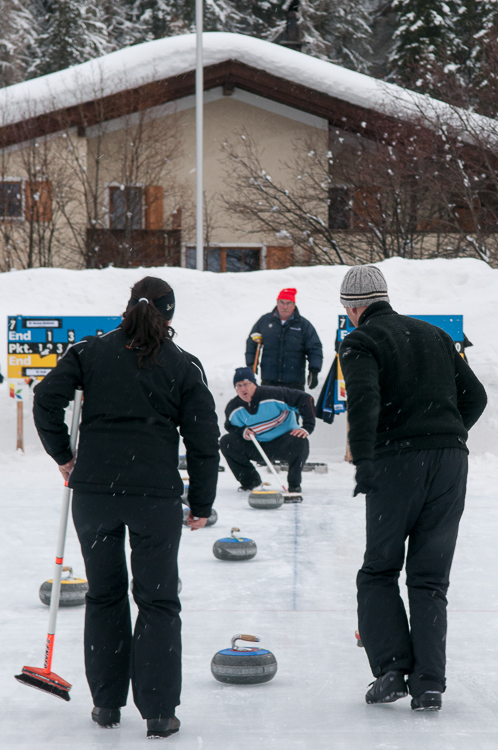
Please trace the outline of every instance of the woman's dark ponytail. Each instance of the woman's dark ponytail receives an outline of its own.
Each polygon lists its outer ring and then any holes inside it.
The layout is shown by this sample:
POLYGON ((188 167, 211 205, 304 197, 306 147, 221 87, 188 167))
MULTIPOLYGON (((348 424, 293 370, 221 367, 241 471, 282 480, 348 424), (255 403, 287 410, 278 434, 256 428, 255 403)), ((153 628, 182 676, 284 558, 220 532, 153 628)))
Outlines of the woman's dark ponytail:
POLYGON ((165 340, 172 340, 175 331, 167 322, 173 317, 175 304, 173 290, 167 283, 157 277, 146 277, 134 285, 121 325, 122 330, 129 339, 128 348, 136 350, 138 358, 138 366, 143 369, 146 365, 146 359, 151 366, 157 364, 157 353, 165 340))

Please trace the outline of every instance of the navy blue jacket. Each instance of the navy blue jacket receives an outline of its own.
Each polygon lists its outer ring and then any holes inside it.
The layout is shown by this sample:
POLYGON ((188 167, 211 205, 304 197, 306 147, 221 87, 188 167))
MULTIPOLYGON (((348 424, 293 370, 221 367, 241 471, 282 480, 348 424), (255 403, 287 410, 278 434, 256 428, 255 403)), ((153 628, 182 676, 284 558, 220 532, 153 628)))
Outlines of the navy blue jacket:
MULTIPOLYGON (((251 333, 259 332, 263 335, 262 354, 260 361, 260 370, 262 379, 278 382, 284 384, 289 383, 305 383, 306 377, 306 358, 310 369, 321 370, 323 359, 322 345, 317 333, 310 322, 300 315, 297 306, 292 317, 282 325, 275 306, 273 311, 261 317, 253 327, 251 333)), ((246 362, 247 366, 253 367, 257 346, 249 335, 246 345, 246 362)))

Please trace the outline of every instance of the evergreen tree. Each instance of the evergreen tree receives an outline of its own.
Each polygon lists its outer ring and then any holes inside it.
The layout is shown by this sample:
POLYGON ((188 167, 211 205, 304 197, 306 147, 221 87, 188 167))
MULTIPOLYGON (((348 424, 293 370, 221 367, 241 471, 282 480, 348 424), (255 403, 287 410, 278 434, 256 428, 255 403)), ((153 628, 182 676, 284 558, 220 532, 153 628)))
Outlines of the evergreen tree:
POLYGON ((392 8, 398 12, 398 27, 394 36, 394 48, 390 58, 391 76, 400 82, 412 88, 430 92, 437 88, 438 79, 435 71, 438 66, 445 66, 449 64, 452 56, 461 45, 456 33, 455 26, 459 0, 394 0, 392 8))
POLYGON ((456 105, 474 109, 494 117, 498 109, 498 0, 453 0, 446 2, 439 0, 395 0, 395 7, 399 14, 399 25, 394 37, 395 46, 390 59, 393 77, 408 87, 425 92, 456 105))
POLYGON ((85 61, 91 58, 100 56, 112 50, 113 46, 108 30, 104 22, 104 16, 101 5, 91 0, 48 0, 46 3, 45 30, 40 36, 40 42, 41 56, 32 67, 30 72, 35 75, 41 75, 63 69, 85 61))
POLYGON ((451 60, 455 68, 455 72, 462 86, 479 86, 483 84, 483 74, 489 63, 490 48, 496 44, 498 28, 498 0, 459 0, 457 15, 455 21, 455 33, 459 43, 455 49, 450 51, 451 60))
POLYGON ((367 72, 369 67, 368 57, 372 52, 370 44, 372 19, 366 5, 356 0, 299 0, 298 23, 302 40, 302 51, 319 58, 331 61, 348 68, 361 72, 367 72))
POLYGON ((40 59, 38 40, 42 29, 43 15, 43 7, 37 2, 29 2, 21 0, 3 0, 0 16, 0 85, 4 86, 19 82, 25 79, 34 60, 40 59))

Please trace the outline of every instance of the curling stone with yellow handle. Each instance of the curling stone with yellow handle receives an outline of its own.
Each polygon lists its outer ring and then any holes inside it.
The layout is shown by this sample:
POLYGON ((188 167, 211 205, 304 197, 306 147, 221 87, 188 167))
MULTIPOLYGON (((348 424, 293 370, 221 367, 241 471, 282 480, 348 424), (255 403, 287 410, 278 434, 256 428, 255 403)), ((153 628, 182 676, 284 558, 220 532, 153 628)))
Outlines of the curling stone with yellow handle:
POLYGON ((222 683, 245 685, 268 682, 274 677, 277 671, 277 662, 275 657, 270 651, 256 647, 237 646, 236 641, 241 640, 247 642, 259 642, 261 638, 251 635, 240 634, 233 636, 231 648, 222 650, 215 654, 211 663, 211 670, 214 677, 222 683))
POLYGON ((227 561, 241 561, 253 559, 257 553, 257 547, 254 540, 240 536, 240 529, 236 527, 232 528, 230 537, 218 539, 213 546, 213 554, 217 559, 227 561))
POLYGON ((276 490, 261 490, 253 490, 249 495, 248 500, 250 507, 257 509, 274 509, 278 508, 283 504, 284 500, 282 493, 276 490))
MULTIPOLYGON (((61 586, 59 606, 64 607, 79 606, 85 604, 85 596, 88 590, 88 582, 84 579, 74 577, 72 568, 68 566, 64 566, 62 570, 67 573, 67 577, 61 579, 61 586)), ((39 590, 39 596, 42 603, 48 606, 50 605, 52 586, 52 578, 42 584, 39 590)))

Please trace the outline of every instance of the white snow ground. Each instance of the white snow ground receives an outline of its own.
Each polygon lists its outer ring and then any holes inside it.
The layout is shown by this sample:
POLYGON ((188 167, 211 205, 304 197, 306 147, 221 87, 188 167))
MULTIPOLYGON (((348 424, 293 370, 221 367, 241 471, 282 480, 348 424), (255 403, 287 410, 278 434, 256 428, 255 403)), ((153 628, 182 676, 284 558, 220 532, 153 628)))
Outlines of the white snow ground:
MULTIPOLYGON (((183 582, 184 684, 181 708, 182 731, 165 742, 190 750, 248 750, 256 745, 273 750, 495 750, 498 746, 498 595, 496 589, 498 518, 496 499, 498 456, 496 405, 498 348, 497 327, 498 273, 476 261, 390 261, 383 263, 394 307, 403 313, 465 313, 465 331, 475 345, 468 355, 493 402, 473 434, 468 500, 456 553, 449 596, 448 685, 441 714, 422 715, 412 712, 406 699, 389 706, 366 706, 363 695, 371 677, 364 651, 355 647, 355 576, 362 559, 364 536, 364 500, 352 498, 353 468, 343 462, 344 422, 319 426, 311 441, 313 459, 329 461, 328 475, 304 474, 305 503, 272 511, 251 510, 229 471, 219 475, 218 525, 193 533, 185 530, 180 553, 180 574, 183 582), (254 632, 276 656, 280 667, 272 683, 250 687, 223 686, 210 675, 210 659, 236 632, 254 632), (210 548, 235 525, 258 543, 258 556, 248 563, 224 563, 215 559, 210 548)), ((48 611, 38 600, 38 586, 51 575, 62 488, 56 466, 42 451, 26 408, 26 452, 15 454, 15 409, 5 384, 0 387, 0 462, 2 523, 0 529, 0 588, 3 592, 0 627, 5 652, 0 662, 0 747, 4 750, 142 747, 145 739, 144 725, 130 699, 118 730, 99 730, 90 721, 91 700, 84 676, 82 645, 83 609, 60 610, 53 669, 73 684, 70 704, 19 685, 12 677, 26 664, 42 666, 48 611)), ((231 395, 231 371, 242 362, 245 335, 258 316, 269 309, 280 287, 296 285, 301 312, 315 323, 325 344, 327 364, 331 360, 338 303, 338 288, 345 268, 316 268, 220 276, 176 269, 157 269, 157 274, 171 280, 178 297, 178 343, 201 356, 220 409, 231 395)), ((39 270, 0 275, 0 321, 8 314, 118 314, 123 308, 128 289, 145 271, 111 269, 104 271, 39 270)), ((75 532, 70 524, 65 560, 81 575, 83 568, 75 532)))

